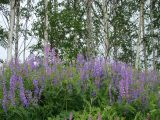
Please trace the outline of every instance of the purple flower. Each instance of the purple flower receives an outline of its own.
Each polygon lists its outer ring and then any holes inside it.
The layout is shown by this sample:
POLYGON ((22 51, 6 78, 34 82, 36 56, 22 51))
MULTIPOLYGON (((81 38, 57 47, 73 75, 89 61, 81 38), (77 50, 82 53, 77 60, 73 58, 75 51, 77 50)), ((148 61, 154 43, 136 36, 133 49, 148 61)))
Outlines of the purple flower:
POLYGON ((123 82, 125 81, 121 80, 120 80, 119 84, 119 88, 120 96, 122 97, 126 96, 125 95, 124 83, 123 82))
POLYGON ((35 60, 35 56, 36 55, 32 54, 28 57, 28 63, 30 67, 31 72, 35 67, 35 63, 34 65, 35 60))
POLYGON ((44 48, 44 66, 47 67, 48 67, 49 61, 49 55, 50 47, 48 43, 44 48))
POLYGON ((78 54, 77 57, 76 66, 76 70, 78 73, 80 69, 85 62, 84 57, 82 54, 78 54))
POLYGON ((96 96, 96 93, 93 89, 91 94, 93 98, 94 97, 96 96))
POLYGON ((85 60, 84 61, 84 56, 82 54, 78 54, 77 57, 77 63, 80 64, 84 64, 85 60))
POLYGON ((85 79, 85 72, 82 67, 80 70, 80 78, 83 82, 85 79))
POLYGON ((96 120, 101 120, 101 115, 99 111, 98 115, 98 119, 96 120))
POLYGON ((21 102, 25 108, 26 106, 27 108, 28 104, 29 104, 25 95, 25 89, 24 89, 22 77, 19 77, 19 83, 20 97, 21 102))
POLYGON ((38 97, 39 92, 38 81, 37 80, 33 80, 34 90, 34 96, 37 97, 38 97))
POLYGON ((13 106, 15 106, 14 95, 15 97, 15 89, 18 78, 17 77, 15 74, 13 74, 10 79, 10 86, 9 97, 13 106))
POLYGON ((71 111, 70 115, 69 120, 72 120, 73 119, 73 115, 71 111))
POLYGON ((28 103, 30 103, 32 100, 32 92, 30 90, 26 90, 25 93, 28 103))
POLYGON ((24 68, 23 68, 26 76, 28 76, 28 66, 25 62, 24 64, 24 68))
POLYGON ((51 64, 55 64, 56 63, 55 50, 53 48, 50 53, 51 63, 51 64))
POLYGON ((157 76, 156 71, 153 71, 152 73, 152 77, 153 81, 157 81, 157 76))
POLYGON ((5 112, 7 111, 6 105, 7 101, 7 94, 6 83, 5 78, 2 83, 3 87, 3 94, 2 107, 5 112))
POLYGON ((103 71, 101 64, 99 59, 95 59, 94 65, 93 72, 92 76, 95 77, 100 77, 102 75, 103 71))
POLYGON ((145 73, 143 72, 141 73, 140 74, 140 82, 139 80, 140 84, 140 92, 142 93, 144 90, 145 78, 145 73))
POLYGON ((46 73, 47 75, 51 75, 52 71, 52 70, 48 65, 46 68, 46 73))
POLYGON ((53 78, 53 85, 57 85, 58 82, 56 76, 53 78))

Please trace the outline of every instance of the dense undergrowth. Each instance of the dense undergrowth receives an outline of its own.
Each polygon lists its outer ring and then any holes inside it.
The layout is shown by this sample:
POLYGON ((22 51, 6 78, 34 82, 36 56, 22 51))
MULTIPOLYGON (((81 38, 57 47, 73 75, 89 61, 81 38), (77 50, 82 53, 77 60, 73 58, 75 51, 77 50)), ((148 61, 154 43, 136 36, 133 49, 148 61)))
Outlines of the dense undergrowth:
POLYGON ((104 59, 99 57, 90 59, 86 61, 82 55, 78 55, 76 63, 69 64, 65 64, 56 58, 54 52, 55 51, 49 52, 49 48, 46 47, 45 52, 45 56, 44 61, 33 55, 28 58, 24 64, 16 63, 12 61, 8 67, 4 69, 1 76, 0 97, 2 106, 0 110, 0 120, 53 120, 102 120, 160 120, 160 82, 157 73, 154 71, 142 72, 134 70, 131 66, 120 62, 109 62, 104 59))

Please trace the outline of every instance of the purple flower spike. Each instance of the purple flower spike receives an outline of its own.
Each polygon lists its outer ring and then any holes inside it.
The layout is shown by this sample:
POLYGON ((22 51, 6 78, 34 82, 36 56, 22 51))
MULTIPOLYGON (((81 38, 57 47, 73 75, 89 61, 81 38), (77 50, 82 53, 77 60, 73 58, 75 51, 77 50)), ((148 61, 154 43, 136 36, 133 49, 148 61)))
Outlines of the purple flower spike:
POLYGON ((24 89, 22 77, 19 77, 19 85, 20 95, 20 99, 24 107, 27 107, 28 106, 28 102, 26 97, 25 94, 25 89, 24 89))
POLYGON ((44 59, 44 66, 47 67, 49 62, 49 54, 50 48, 49 44, 45 46, 44 51, 45 56, 44 59))
POLYGON ((55 49, 52 49, 50 53, 51 63, 52 64, 54 64, 56 61, 55 53, 55 49))
POLYGON ((38 81, 37 80, 33 80, 34 90, 34 96, 37 97, 38 97, 39 92, 38 81))
POLYGON ((126 96, 125 95, 124 83, 123 82, 125 81, 121 80, 120 80, 119 84, 119 88, 120 96, 122 97, 126 96))
POLYGON ((26 76, 28 76, 28 66, 25 62, 24 67, 25 68, 23 68, 26 76))
POLYGON ((7 111, 6 105, 7 101, 7 96, 6 83, 5 78, 2 83, 3 87, 3 94, 2 107, 5 112, 7 111))
POLYGON ((15 97, 15 89, 18 78, 17 77, 15 74, 13 74, 10 79, 10 86, 9 97, 13 106, 15 106, 14 95, 15 97))
POLYGON ((36 55, 32 54, 28 57, 28 63, 30 67, 31 72, 35 67, 35 63, 34 65, 35 60, 35 56, 36 55))

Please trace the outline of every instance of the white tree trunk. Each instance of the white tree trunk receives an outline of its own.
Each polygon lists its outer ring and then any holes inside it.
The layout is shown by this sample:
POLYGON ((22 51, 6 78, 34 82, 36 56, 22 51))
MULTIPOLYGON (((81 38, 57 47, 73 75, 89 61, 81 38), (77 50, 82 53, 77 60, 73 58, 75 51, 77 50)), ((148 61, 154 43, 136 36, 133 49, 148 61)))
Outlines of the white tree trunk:
POLYGON ((140 12, 139 21, 139 37, 137 43, 137 50, 136 55, 135 68, 138 69, 139 69, 140 63, 140 53, 141 43, 143 39, 144 34, 142 29, 143 29, 142 25, 143 27, 143 9, 144 7, 143 2, 144 4, 143 0, 141 0, 140 12))
POLYGON ((45 0, 45 25, 44 38, 44 45, 45 47, 48 43, 48 0, 45 0))
POLYGON ((142 35, 143 46, 143 50, 144 64, 145 72, 147 72, 147 57, 146 46, 145 37, 144 24, 144 0, 141 0, 141 8, 142 14, 141 18, 142 16, 141 21, 142 25, 141 23, 142 35))
POLYGON ((9 33, 8 41, 7 52, 7 62, 9 63, 11 61, 12 57, 12 48, 13 34, 14 27, 15 17, 15 5, 14 7, 15 3, 15 0, 10 0, 10 18, 9 33))
POLYGON ((93 46, 92 31, 92 8, 91 10, 93 0, 87 0, 86 3, 86 8, 87 18, 86 22, 87 34, 87 42, 86 40, 87 44, 87 57, 90 57, 94 48, 93 46))
POLYGON ((26 42, 28 38, 27 38, 28 24, 29 18, 28 14, 29 16, 29 12, 31 1, 32 0, 27 0, 27 14, 25 24, 25 31, 24 40, 24 44, 23 48, 24 46, 23 55, 23 62, 25 62, 26 56, 26 42))
POLYGON ((16 6, 16 35, 15 39, 16 37, 15 42, 15 61, 19 60, 18 59, 18 50, 19 36, 19 27, 20 29, 19 24, 19 19, 20 15, 19 17, 20 13, 20 0, 16 1, 18 2, 16 6))
POLYGON ((108 49, 109 51, 109 46, 108 33, 108 4, 107 6, 108 0, 102 0, 102 4, 103 14, 103 25, 104 29, 103 27, 104 31, 104 37, 105 51, 105 57, 107 57, 109 52, 108 49))
POLYGON ((156 62, 155 51, 155 46, 156 42, 153 35, 154 35, 153 21, 153 0, 150 0, 150 17, 151 29, 150 27, 151 30, 150 35, 151 33, 152 45, 152 49, 153 53, 152 64, 154 70, 156 70, 156 65, 155 60, 156 62))

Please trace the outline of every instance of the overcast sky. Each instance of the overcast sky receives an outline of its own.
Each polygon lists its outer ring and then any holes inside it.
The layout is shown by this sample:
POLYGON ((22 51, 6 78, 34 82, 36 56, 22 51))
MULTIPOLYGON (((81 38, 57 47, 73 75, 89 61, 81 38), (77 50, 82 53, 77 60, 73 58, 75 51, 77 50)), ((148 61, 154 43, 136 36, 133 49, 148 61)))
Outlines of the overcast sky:
MULTIPOLYGON (((1 26, 7 30, 8 30, 8 25, 6 20, 2 13, 2 11, 0 11, 0 26, 1 26)), ((0 46, 0 59, 6 60, 7 56, 7 50, 4 48, 0 46)), ((19 40, 19 51, 20 53, 23 49, 24 36, 22 34, 18 35, 21 36, 19 40)), ((34 44, 36 44, 36 39, 32 37, 28 37, 27 43, 26 44, 30 46, 34 44)), ((35 21, 36 18, 33 16, 29 19, 28 28, 31 29, 31 22, 32 24, 34 20, 35 21)), ((30 54, 29 49, 27 49, 26 53, 26 57, 30 54)), ((20 23, 24 23, 23 24, 25 23, 25 19, 21 19, 20 23)), ((23 58, 23 54, 20 55, 20 60, 24 59, 23 58)), ((22 3, 24 4, 20 4, 23 6, 27 3, 22 3)), ((12 55, 14 55, 14 50, 13 48, 13 52, 12 55)), ((38 0, 33 1, 36 3, 38 0)), ((14 44, 13 47, 14 48, 14 44)))

